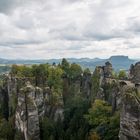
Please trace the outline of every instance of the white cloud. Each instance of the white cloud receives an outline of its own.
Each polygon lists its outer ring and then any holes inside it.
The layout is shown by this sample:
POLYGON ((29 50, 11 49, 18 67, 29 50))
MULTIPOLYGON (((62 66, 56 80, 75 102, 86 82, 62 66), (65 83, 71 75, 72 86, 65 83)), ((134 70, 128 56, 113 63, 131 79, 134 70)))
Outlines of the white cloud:
POLYGON ((139 7, 140 9, 140 4, 139 0, 106 0, 108 1, 100 0, 50 0, 52 1, 44 0, 37 1, 33 0, 24 0, 20 1, 16 0, 0 0, 0 20, 1 18, 0 27, 0 56, 6 58, 28 58, 32 59, 45 58, 76 57, 108 57, 112 55, 116 55, 120 54, 124 55, 128 55, 133 58, 139 58, 140 46, 139 47, 140 41, 140 14, 139 7))

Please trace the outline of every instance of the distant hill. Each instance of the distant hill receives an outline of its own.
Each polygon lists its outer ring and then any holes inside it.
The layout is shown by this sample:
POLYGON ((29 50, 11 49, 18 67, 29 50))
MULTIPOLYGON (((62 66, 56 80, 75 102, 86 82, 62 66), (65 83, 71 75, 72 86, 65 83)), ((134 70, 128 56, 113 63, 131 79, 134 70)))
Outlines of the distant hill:
MULTIPOLYGON (((135 60, 131 59, 127 56, 111 56, 111 57, 107 59, 93 58, 95 59, 85 58, 79 58, 81 59, 73 58, 67 58, 67 60, 71 63, 75 63, 79 64, 84 68, 88 67, 92 71, 94 70, 96 66, 104 65, 106 61, 110 61, 112 64, 115 71, 117 71, 121 69, 128 70, 130 67, 130 65, 135 63, 139 60, 135 60)), ((4 59, 0 58, 0 64, 3 65, 20 64, 30 65, 34 64, 49 63, 51 64, 55 62, 56 64, 60 63, 62 59, 50 59, 46 60, 42 59, 38 60, 14 60, 4 59)))
POLYGON ((109 60, 112 64, 115 69, 118 70, 122 69, 129 70, 131 64, 133 64, 137 62, 137 60, 133 60, 128 58, 128 56, 113 56, 109 58, 109 60))

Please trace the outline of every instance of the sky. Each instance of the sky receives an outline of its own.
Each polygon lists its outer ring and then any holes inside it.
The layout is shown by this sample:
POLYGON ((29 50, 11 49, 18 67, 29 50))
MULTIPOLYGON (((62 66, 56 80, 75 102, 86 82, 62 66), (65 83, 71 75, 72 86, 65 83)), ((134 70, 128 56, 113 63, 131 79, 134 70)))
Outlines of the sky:
POLYGON ((62 58, 73 58, 71 57, 80 58, 84 58, 86 57, 93 58, 97 57, 102 58, 107 58, 113 55, 127 55, 131 58, 140 58, 140 0, 0 0, 0 58, 17 59, 39 59, 62 58))

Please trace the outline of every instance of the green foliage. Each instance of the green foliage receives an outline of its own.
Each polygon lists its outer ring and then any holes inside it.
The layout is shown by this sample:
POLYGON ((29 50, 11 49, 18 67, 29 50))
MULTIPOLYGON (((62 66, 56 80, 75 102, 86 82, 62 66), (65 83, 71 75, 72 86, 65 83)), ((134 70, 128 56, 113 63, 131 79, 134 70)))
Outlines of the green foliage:
POLYGON ((42 120, 41 124, 42 134, 43 140, 47 140, 46 139, 50 140, 54 140, 54 137, 53 136, 55 135, 54 122, 46 117, 42 120))
POLYGON ((73 80, 77 79, 77 78, 81 77, 82 71, 82 67, 81 69, 80 65, 74 63, 72 64, 71 64, 69 72, 69 78, 73 80))
POLYGON ((93 74, 92 79, 91 83, 92 81, 92 91, 91 100, 92 102, 95 98, 99 90, 100 86, 100 75, 98 70, 96 69, 93 74))
POLYGON ((63 126, 62 122, 60 121, 62 120, 57 120, 59 121, 55 122, 52 120, 46 117, 44 118, 43 119, 40 123, 41 125, 40 124, 41 130, 41 139, 43 140, 47 140, 45 139, 50 140, 57 140, 55 139, 59 140, 62 140, 64 135, 63 126))
POLYGON ((62 79, 63 71, 60 67, 49 67, 48 72, 48 85, 52 88, 53 87, 55 91, 56 92, 60 93, 61 92, 62 94, 62 81, 63 83, 62 79))
POLYGON ((24 65, 19 66, 17 65, 12 65, 11 72, 11 74, 19 77, 31 77, 32 75, 32 68, 30 67, 28 67, 24 65))
POLYGON ((111 106, 108 105, 105 101, 99 100, 95 100, 94 104, 93 104, 91 109, 89 109, 89 115, 85 115, 85 118, 88 120, 89 124, 95 126, 95 127, 101 125, 103 123, 107 123, 109 118, 107 117, 109 117, 111 113, 111 108, 112 110, 111 106))
POLYGON ((112 78, 117 79, 118 79, 118 75, 117 72, 113 71, 112 74, 112 78))
POLYGON ((88 69, 90 68, 86 68, 83 73, 83 75, 85 75, 86 76, 91 74, 90 70, 88 69))
POLYGON ((49 69, 50 65, 46 64, 42 64, 38 65, 33 65, 32 68, 32 74, 34 78, 35 76, 35 82, 37 86, 41 85, 44 86, 46 84, 47 78, 49 74, 49 69))
POLYGON ((89 113, 83 117, 85 117, 85 118, 88 122, 91 127, 91 128, 90 132, 91 131, 98 133, 101 139, 103 138, 105 140, 118 140, 119 126, 119 115, 118 113, 113 115, 112 117, 112 108, 107 102, 100 100, 95 100, 94 104, 93 104, 92 108, 89 109, 89 113))
POLYGON ((23 135, 18 129, 15 133, 14 140, 24 140, 23 135))
POLYGON ((63 58, 61 63, 61 67, 64 71, 64 73, 66 76, 69 72, 70 65, 68 61, 64 58, 63 58))
POLYGON ((126 79, 127 78, 126 71, 125 70, 121 70, 118 75, 119 79, 126 79))
POLYGON ((9 140, 13 139, 14 131, 13 127, 12 120, 8 122, 7 120, 0 118, 0 138, 4 140, 9 140))
POLYGON ((88 132, 88 125, 85 120, 83 116, 86 112, 87 114, 87 110, 89 106, 89 104, 88 100, 83 98, 79 96, 75 96, 74 98, 70 98, 67 102, 65 106, 64 114, 64 118, 65 130, 66 128, 65 133, 65 139, 68 140, 85 140, 87 132, 88 132))

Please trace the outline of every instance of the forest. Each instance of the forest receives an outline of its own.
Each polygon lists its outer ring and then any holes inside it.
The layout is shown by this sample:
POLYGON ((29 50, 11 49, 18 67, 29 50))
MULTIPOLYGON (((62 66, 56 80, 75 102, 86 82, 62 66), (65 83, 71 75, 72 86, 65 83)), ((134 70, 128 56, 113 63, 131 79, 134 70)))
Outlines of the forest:
POLYGON ((44 64, 28 66, 20 65, 13 65, 9 74, 7 75, 1 75, 0 90, 0 140, 71 140, 119 140, 120 122, 120 108, 121 108, 114 95, 118 93, 118 81, 121 79, 128 79, 127 75, 124 71, 120 71, 117 75, 113 70, 109 61, 104 67, 97 67, 92 74, 88 68, 83 70, 80 65, 74 63, 70 63, 64 58, 61 63, 57 65, 54 62, 52 65, 48 64, 44 64), (116 79, 112 82, 105 82, 109 79, 116 79))

